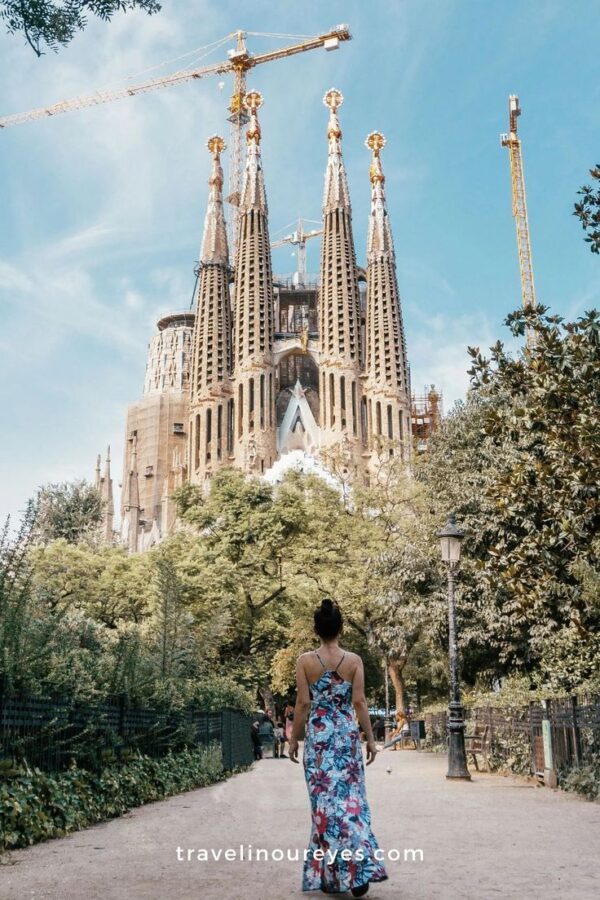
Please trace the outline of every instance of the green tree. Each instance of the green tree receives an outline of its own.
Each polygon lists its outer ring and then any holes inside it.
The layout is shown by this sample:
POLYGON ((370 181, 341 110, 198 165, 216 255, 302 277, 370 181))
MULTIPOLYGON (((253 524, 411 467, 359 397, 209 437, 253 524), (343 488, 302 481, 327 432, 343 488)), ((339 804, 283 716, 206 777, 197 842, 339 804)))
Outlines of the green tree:
POLYGON ((98 528, 102 520, 103 512, 103 502, 98 490, 84 480, 56 484, 50 484, 40 488, 36 502, 37 510, 35 525, 35 536, 38 541, 46 543, 62 538, 73 545, 82 541, 93 542, 96 538, 98 528))
POLYGON ((37 55, 41 56, 46 48, 56 51, 70 42, 78 31, 84 30, 90 14, 104 21, 109 21, 116 13, 139 8, 150 14, 158 12, 161 7, 157 0, 0 0, 0 17, 5 23, 9 34, 22 33, 27 42, 37 55))
POLYGON ((491 585, 497 582, 505 592, 500 610, 528 634, 530 648, 536 658, 561 629, 573 629, 581 642, 591 641, 600 624, 597 611, 585 601, 578 564, 598 567, 597 538, 600 521, 600 432, 596 421, 600 402, 600 315, 594 309, 570 324, 539 306, 534 312, 516 311, 506 320, 514 335, 522 335, 527 325, 535 331, 535 346, 513 360, 500 342, 493 347, 489 361, 472 349, 473 367, 471 371, 475 388, 492 401, 484 410, 483 432, 498 460, 486 492, 494 510, 489 537, 489 555, 484 567, 484 578, 491 585))
POLYGON ((272 488, 259 478, 245 479, 241 473, 226 468, 212 478, 210 492, 206 497, 193 485, 184 486, 176 495, 182 520, 195 530, 194 538, 187 542, 185 556, 180 560, 179 570, 194 598, 191 610, 202 622, 213 617, 222 628, 218 662, 223 673, 234 673, 240 684, 249 689, 259 689, 266 704, 272 704, 269 681, 271 658, 283 640, 289 617, 289 600, 286 577, 286 561, 305 521, 301 498, 272 488))
MULTIPOLYGON (((600 254, 600 186, 595 189, 590 185, 584 185, 578 193, 582 197, 581 201, 574 204, 574 215, 578 217, 586 234, 585 241, 590 244, 591 252, 600 254)), ((591 178, 600 182, 600 164, 590 170, 591 178)))

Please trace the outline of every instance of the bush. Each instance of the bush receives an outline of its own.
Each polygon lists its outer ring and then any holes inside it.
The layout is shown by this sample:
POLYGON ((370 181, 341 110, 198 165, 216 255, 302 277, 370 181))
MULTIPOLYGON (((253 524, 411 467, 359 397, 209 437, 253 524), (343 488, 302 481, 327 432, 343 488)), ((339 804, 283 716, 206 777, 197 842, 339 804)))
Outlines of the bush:
POLYGON ((492 769, 520 775, 529 775, 531 771, 531 748, 529 735, 524 732, 495 729, 491 745, 490 763, 492 769))
POLYGON ((600 754, 594 754, 590 762, 581 766, 568 770, 560 776, 560 787, 564 790, 576 792, 589 800, 596 800, 600 799, 600 754))
POLYGON ((0 850, 22 847, 79 830, 97 822, 119 816, 137 806, 219 781, 226 777, 223 767, 221 745, 215 743, 206 747, 170 754, 158 760, 139 755, 124 765, 110 765, 98 773, 73 766, 64 772, 55 774, 45 773, 36 768, 13 768, 6 760, 0 783, 0 850))

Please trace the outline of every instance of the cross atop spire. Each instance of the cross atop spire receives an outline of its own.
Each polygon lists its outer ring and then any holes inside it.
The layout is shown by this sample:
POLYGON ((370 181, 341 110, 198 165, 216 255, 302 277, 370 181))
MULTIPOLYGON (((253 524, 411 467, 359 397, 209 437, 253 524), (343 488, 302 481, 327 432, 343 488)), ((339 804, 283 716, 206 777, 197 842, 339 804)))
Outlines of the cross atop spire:
POLYGON ((385 176, 383 172, 380 154, 386 143, 384 135, 376 131, 369 134, 365 142, 365 146, 372 151, 372 158, 369 170, 369 175, 372 187, 371 196, 371 207, 368 230, 367 257, 369 262, 376 255, 387 254, 394 257, 394 248, 387 210, 384 188, 385 176))
POLYGON ((223 138, 214 134, 207 142, 207 147, 213 158, 212 170, 208 182, 210 189, 207 211, 205 219, 201 258, 202 264, 211 264, 226 265, 228 261, 228 249, 223 207, 222 189, 223 185, 223 171, 221 166, 220 157, 226 146, 223 138))
POLYGON ((249 91, 244 98, 244 104, 250 115, 250 122, 246 133, 247 147, 246 161, 243 184, 240 202, 240 210, 258 209, 267 214, 267 204, 260 150, 261 132, 260 124, 258 120, 258 110, 263 104, 263 96, 257 91, 249 91))
POLYGON ((328 134, 328 161, 326 170, 323 203, 324 212, 339 208, 350 209, 350 202, 346 174, 342 156, 341 143, 342 132, 337 113, 344 100, 342 93, 338 89, 332 88, 325 94, 323 101, 330 111, 327 134, 328 134))

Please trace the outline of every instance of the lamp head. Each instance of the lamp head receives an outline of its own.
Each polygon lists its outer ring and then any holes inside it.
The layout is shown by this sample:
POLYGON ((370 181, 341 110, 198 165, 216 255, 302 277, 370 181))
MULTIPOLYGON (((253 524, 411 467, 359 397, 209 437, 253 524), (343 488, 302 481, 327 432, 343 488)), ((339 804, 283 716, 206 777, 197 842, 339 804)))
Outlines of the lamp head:
POLYGON ((449 565, 457 564, 460 559, 461 543, 464 537, 464 532, 456 526, 455 515, 450 515, 446 524, 437 534, 440 539, 442 560, 449 565))

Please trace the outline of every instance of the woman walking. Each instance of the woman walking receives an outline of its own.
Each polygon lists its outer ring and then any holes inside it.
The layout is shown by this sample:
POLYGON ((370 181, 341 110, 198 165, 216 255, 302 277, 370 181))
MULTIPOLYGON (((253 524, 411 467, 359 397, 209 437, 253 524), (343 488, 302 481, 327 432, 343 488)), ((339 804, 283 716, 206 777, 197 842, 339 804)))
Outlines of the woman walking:
POLYGON ((324 599, 313 615, 315 631, 321 640, 319 649, 302 654, 297 660, 297 698, 288 752, 291 761, 298 763, 298 741, 306 722, 303 760, 312 813, 311 835, 302 875, 302 891, 320 890, 326 893, 340 893, 350 890, 353 896, 360 897, 368 893, 369 883, 388 879, 385 868, 375 852, 380 849, 371 829, 371 816, 366 796, 364 767, 358 725, 367 737, 367 765, 373 762, 377 753, 364 692, 364 667, 359 655, 341 649, 339 642, 343 623, 340 610, 332 600, 324 599), (352 707, 356 712, 358 726, 352 714, 352 707))

